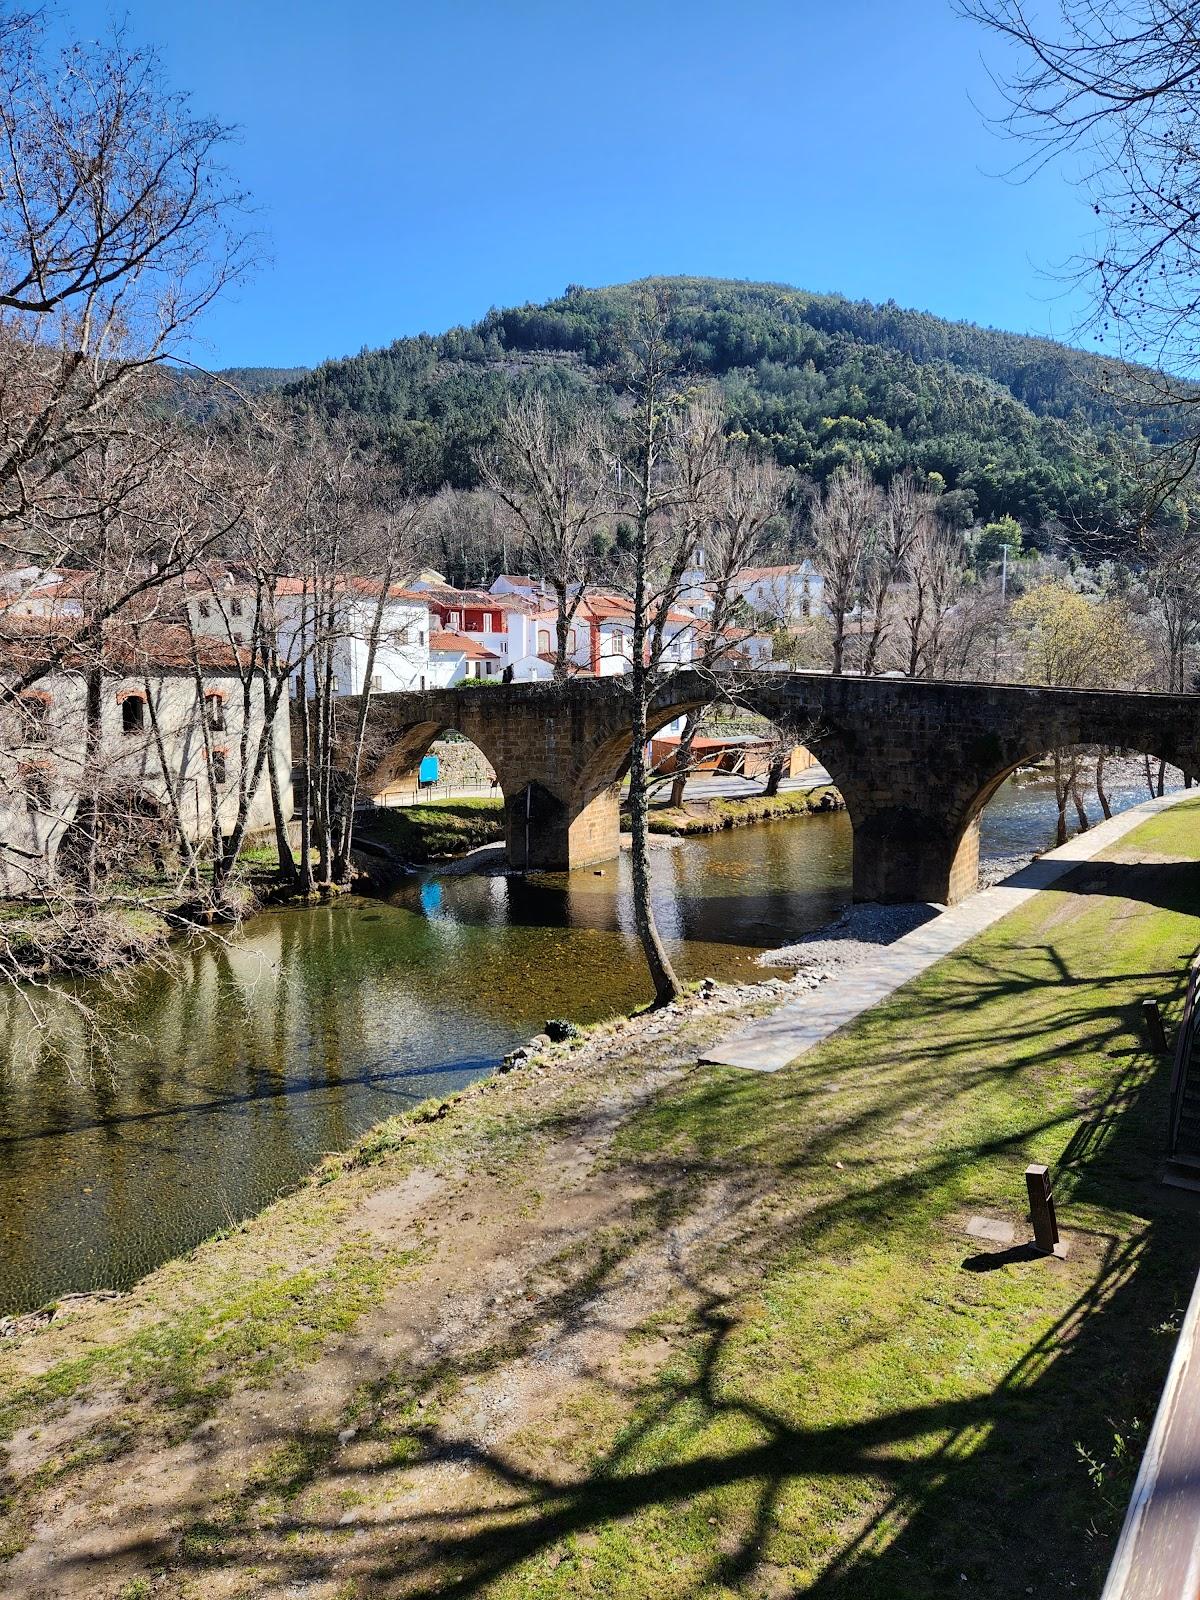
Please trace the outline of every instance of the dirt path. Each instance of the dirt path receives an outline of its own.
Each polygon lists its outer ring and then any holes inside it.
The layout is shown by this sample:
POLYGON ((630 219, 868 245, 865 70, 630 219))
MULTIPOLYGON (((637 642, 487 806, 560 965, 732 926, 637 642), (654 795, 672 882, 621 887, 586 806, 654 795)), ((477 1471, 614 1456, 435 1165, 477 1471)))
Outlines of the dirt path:
MULTIPOLYGON (((636 1163, 610 1161, 613 1136, 633 1110, 696 1061, 687 1034, 723 1023, 731 1004, 728 995, 661 1018, 624 1028, 493 1081, 485 1097, 469 1094, 441 1125, 435 1158, 391 1182, 368 1184, 336 1222, 338 1239, 357 1241, 371 1256, 407 1262, 377 1304, 306 1363, 280 1372, 264 1385, 237 1385, 204 1420, 178 1437, 169 1420, 175 1399, 161 1383, 87 1383, 18 1429, 9 1441, 5 1476, 19 1491, 23 1546, 3 1568, 3 1595, 19 1600, 150 1593, 333 1597, 357 1574, 395 1594, 423 1593, 430 1538, 447 1522, 461 1545, 465 1522, 508 1501, 516 1517, 571 1485, 569 1464, 547 1460, 532 1477, 528 1449, 519 1470, 506 1452, 516 1436, 536 1436, 539 1419, 560 1414, 574 1391, 625 1387, 652 1371, 671 1345, 656 1338, 628 1353, 628 1336, 658 1307, 679 1312, 720 1292, 693 1275, 743 1227, 753 1183, 708 1185, 698 1206, 687 1201, 686 1174, 672 1175, 673 1193, 636 1163), (470 1135, 456 1151, 452 1125, 521 1101, 520 1163, 497 1168, 470 1135), (392 1475, 404 1481, 399 1505, 388 1486, 392 1475)), ((145 1323, 155 1300, 154 1275, 124 1302, 95 1307, 24 1341, 8 1357, 9 1382, 145 1323)), ((289 1268, 321 1258, 310 1242, 289 1268)))

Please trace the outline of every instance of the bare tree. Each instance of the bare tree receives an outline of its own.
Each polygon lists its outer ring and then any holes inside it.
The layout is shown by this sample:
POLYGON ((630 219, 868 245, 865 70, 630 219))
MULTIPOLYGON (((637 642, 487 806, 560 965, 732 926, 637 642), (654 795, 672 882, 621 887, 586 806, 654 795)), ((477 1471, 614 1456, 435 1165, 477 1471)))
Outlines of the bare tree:
MULTIPOLYGON (((749 453, 719 437, 713 444, 709 484, 702 499, 704 567, 710 609, 703 634, 700 652, 692 665, 715 676, 736 650, 737 638, 733 628, 741 600, 735 579, 753 561, 766 527, 782 512, 788 495, 788 476, 775 463, 749 453)), ((681 806, 690 769, 694 740, 704 712, 701 707, 687 714, 677 750, 670 804, 681 806)))
POLYGON ((1164 688, 1180 692, 1189 686, 1200 640, 1200 538, 1186 527, 1161 528, 1153 527, 1147 533, 1147 587, 1155 610, 1159 651, 1162 658, 1164 688))
POLYGON ((834 472, 813 507, 810 526, 816 554, 816 564, 824 580, 824 601, 830 618, 832 638, 832 672, 840 675, 844 671, 847 621, 857 603, 860 594, 865 556, 882 516, 882 496, 860 461, 851 465, 834 472))
POLYGON ((894 478, 883 496, 881 511, 864 564, 863 586, 864 612, 870 619, 870 632, 862 664, 863 675, 872 675, 878 670, 893 620, 891 610, 893 591, 907 570, 914 545, 924 522, 932 513, 934 497, 920 490, 912 473, 904 472, 894 478))
POLYGON ((1196 388, 1163 374, 1194 372, 1200 340, 1200 0, 1061 0, 1048 17, 1020 0, 958 0, 959 10, 1016 47, 1021 66, 997 80, 1009 107, 1001 125, 1027 147, 1016 171, 1024 175, 1063 155, 1082 165, 1086 189, 1103 238, 1097 250, 1076 263, 1075 278, 1094 287, 1093 332, 1117 345, 1118 352, 1151 363, 1155 371, 1124 372, 1119 379, 1142 399, 1177 408, 1181 419, 1146 485, 1147 517, 1200 461, 1196 388))
POLYGON ((932 500, 918 512, 908 559, 908 583, 903 623, 907 657, 905 668, 909 677, 938 676, 943 670, 950 637, 948 624, 952 612, 961 594, 965 568, 961 536, 956 531, 945 527, 938 517, 932 500))
POLYGON ((680 985, 657 929, 652 906, 648 843, 648 724, 650 703, 668 668, 669 625, 685 575, 693 558, 722 439, 709 402, 682 408, 676 380, 676 353, 667 335, 670 303, 664 295, 647 292, 636 300, 625 353, 630 406, 620 446, 616 509, 625 515, 631 531, 627 578, 631 607, 631 657, 629 673, 621 680, 630 690, 632 731, 630 797, 634 920, 659 1005, 679 995, 680 985))
POLYGON ((603 422, 597 414, 587 414, 568 426, 553 417, 540 393, 520 402, 510 402, 501 420, 495 451, 476 458, 482 480, 506 509, 520 535, 527 562, 554 593, 556 605, 555 681, 562 681, 569 671, 569 631, 593 568, 591 533, 602 512, 611 456, 603 422))
MULTIPOLYGON (((152 470, 172 446, 172 430, 160 424, 158 363, 183 356, 194 321, 223 287, 246 271, 253 251, 243 227, 244 198, 228 185, 218 160, 230 130, 192 113, 185 97, 166 89, 154 54, 129 48, 120 34, 109 44, 71 45, 55 60, 47 48, 42 19, 5 8, 0 19, 0 559, 14 565, 88 567, 120 508, 115 497, 136 488, 137 475, 88 470, 91 455, 119 441, 122 460, 152 470)), ((94 615, 96 627, 185 569, 197 552, 190 534, 108 584, 94 615)), ((59 666, 70 645, 63 640, 0 691, 10 699, 59 666)))

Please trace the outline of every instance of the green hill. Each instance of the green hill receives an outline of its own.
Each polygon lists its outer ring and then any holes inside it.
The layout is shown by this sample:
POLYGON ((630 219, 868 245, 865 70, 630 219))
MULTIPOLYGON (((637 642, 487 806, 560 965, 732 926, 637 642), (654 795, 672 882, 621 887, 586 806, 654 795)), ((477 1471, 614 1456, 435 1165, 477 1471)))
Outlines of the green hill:
MULTIPOLYGON (((1010 513, 1045 541, 1057 520, 1081 547, 1118 540, 1129 522, 1129 456, 1165 436, 1166 420, 1147 410, 1124 411, 1113 396, 1135 370, 1050 341, 980 328, 888 304, 879 306, 774 285, 680 277, 668 280, 676 300, 672 330, 693 373, 719 381, 727 397, 732 427, 819 482, 851 455, 863 456, 882 481, 904 467, 942 475, 953 511, 965 523, 1010 513)), ((330 415, 353 415, 426 487, 473 485, 472 448, 488 436, 507 395, 538 388, 567 410, 590 391, 610 399, 615 393, 614 365, 633 285, 596 289, 573 287, 548 304, 491 311, 475 326, 397 340, 389 347, 327 362, 286 386, 286 391, 330 415)))

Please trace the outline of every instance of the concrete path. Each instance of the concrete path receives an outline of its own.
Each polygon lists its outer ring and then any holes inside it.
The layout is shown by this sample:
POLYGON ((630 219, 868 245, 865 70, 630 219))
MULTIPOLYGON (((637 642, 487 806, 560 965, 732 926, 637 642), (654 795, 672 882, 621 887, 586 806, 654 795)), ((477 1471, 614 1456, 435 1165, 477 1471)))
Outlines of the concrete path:
POLYGON ((809 991, 770 1014, 757 1019, 707 1052, 703 1061, 772 1073, 784 1066, 983 931, 1030 898, 1115 843, 1156 812, 1187 799, 1200 798, 1200 790, 1183 791, 1141 803, 1092 828, 995 885, 972 896, 879 951, 878 958, 840 972, 829 986, 809 991))

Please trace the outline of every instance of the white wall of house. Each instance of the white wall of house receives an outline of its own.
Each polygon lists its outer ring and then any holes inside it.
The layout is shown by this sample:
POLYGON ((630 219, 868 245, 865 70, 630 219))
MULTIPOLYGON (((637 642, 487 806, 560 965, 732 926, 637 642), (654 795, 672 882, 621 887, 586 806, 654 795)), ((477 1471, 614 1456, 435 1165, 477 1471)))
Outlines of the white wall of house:
POLYGON ((429 687, 434 688, 450 687, 463 680, 466 675, 467 660, 465 651, 449 651, 437 650, 430 652, 429 659, 430 666, 429 687))
MULTIPOLYGON (((429 641, 432 622, 427 604, 406 597, 386 602, 371 672, 371 688, 376 692, 394 692, 438 686, 438 677, 430 656, 429 641)), ((374 623, 375 601, 356 597, 341 604, 335 625, 339 634, 333 653, 337 694, 360 695, 366 687, 370 634, 374 623)), ((301 600, 291 599, 279 603, 278 610, 287 618, 280 630, 280 650, 285 659, 295 659, 301 652, 304 640, 296 638, 301 626, 301 600)), ((308 694, 314 692, 314 664, 310 652, 305 661, 303 675, 308 694)))
POLYGON ((767 570, 753 576, 747 575, 734 580, 734 588, 752 609, 774 621, 797 622, 809 616, 820 615, 824 607, 824 581, 808 561, 784 568, 767 570))

